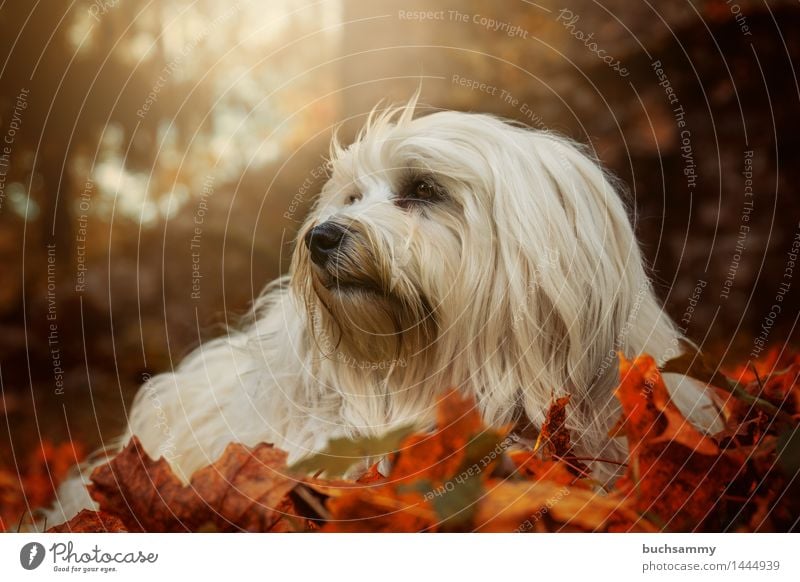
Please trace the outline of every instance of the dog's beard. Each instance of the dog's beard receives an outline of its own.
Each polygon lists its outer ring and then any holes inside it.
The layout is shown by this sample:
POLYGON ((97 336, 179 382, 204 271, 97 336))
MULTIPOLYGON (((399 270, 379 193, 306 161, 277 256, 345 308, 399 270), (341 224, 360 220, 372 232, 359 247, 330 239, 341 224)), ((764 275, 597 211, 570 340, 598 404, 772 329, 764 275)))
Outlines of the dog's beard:
POLYGON ((367 238, 357 232, 346 246, 338 251, 324 267, 314 266, 306 249, 299 245, 294 256, 293 285, 303 298, 308 316, 308 326, 313 345, 323 357, 354 368, 386 370, 420 364, 431 355, 436 335, 436 320, 429 301, 407 276, 393 277, 391 260, 364 240, 367 238))

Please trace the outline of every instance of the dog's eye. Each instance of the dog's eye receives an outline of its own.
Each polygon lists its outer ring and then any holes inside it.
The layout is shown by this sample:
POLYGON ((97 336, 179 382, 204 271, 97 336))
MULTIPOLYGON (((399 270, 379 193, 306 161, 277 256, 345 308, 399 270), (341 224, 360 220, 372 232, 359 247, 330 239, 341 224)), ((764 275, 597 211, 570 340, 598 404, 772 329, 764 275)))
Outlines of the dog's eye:
POLYGON ((351 205, 357 201, 361 198, 361 194, 359 193, 353 193, 348 195, 345 199, 345 205, 351 205))
POLYGON ((424 180, 418 180, 414 185, 414 194, 416 198, 423 200, 427 200, 435 196, 434 190, 434 186, 430 181, 424 180))
POLYGON ((443 192, 440 186, 431 178, 420 178, 410 182, 408 186, 398 198, 398 204, 405 208, 416 205, 431 204, 440 200, 443 196, 443 192))

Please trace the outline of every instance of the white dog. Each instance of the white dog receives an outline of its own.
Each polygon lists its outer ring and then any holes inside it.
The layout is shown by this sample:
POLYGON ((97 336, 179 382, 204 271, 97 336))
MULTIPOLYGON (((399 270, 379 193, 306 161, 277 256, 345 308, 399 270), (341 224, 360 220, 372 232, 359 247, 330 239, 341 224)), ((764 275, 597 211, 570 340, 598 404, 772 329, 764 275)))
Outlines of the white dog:
MULTIPOLYGON (((489 115, 445 111, 413 118, 416 98, 407 105, 372 115, 354 144, 344 149, 335 138, 331 150, 331 176, 299 235, 289 275, 269 285, 255 304, 252 325, 198 348, 175 371, 154 377, 144 385, 133 404, 127 432, 115 447, 137 434, 151 457, 165 456, 183 479, 219 456, 227 444, 271 442, 287 451, 291 461, 324 447, 331 437, 379 434, 399 424, 431 422, 436 396, 451 386, 473 396, 486 423, 495 427, 517 421, 539 427, 554 395, 572 393, 567 419, 580 457, 620 459, 625 445, 608 437, 608 428, 618 419, 619 407, 612 394, 618 379, 616 350, 632 356, 647 351, 660 362, 679 353, 679 333, 654 297, 623 201, 609 176, 579 146, 550 132, 534 131, 489 115)), ((700 385, 676 375, 668 380, 674 401, 703 430, 715 430, 718 413, 700 385)), ((81 477, 64 483, 48 522, 59 522, 92 505, 85 488, 87 468, 81 477)), ((608 479, 615 469, 600 462, 591 465, 599 479, 608 479)))

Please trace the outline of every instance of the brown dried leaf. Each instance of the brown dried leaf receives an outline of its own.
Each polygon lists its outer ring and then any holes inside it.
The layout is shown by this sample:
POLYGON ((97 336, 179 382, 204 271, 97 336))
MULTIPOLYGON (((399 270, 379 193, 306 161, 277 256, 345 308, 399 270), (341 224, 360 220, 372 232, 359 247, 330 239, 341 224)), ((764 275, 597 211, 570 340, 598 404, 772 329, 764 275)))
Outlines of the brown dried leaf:
POLYGON ((47 533, 123 533, 128 532, 121 520, 115 516, 101 511, 93 511, 85 509, 67 522, 51 528, 47 530, 47 533))
POLYGON ((504 482, 488 487, 487 494, 480 503, 475 520, 476 531, 495 532, 513 532, 542 531, 536 524, 542 524, 547 530, 591 531, 605 531, 612 529, 630 531, 656 531, 655 526, 640 517, 634 509, 626 505, 621 497, 603 494, 586 489, 565 486, 551 481, 544 480, 533 482, 504 482))
POLYGON ((283 517, 294 513, 289 494, 297 483, 285 469, 286 454, 266 443, 251 448, 238 444, 231 444, 215 463, 196 472, 188 485, 184 485, 174 474, 164 458, 154 462, 143 450, 139 441, 134 437, 125 449, 110 462, 94 470, 90 492, 102 510, 117 515, 131 531, 170 532, 207 530, 226 531, 270 531, 287 526, 281 523, 283 517))
POLYGON ((536 449, 540 449, 544 460, 563 460, 568 470, 576 476, 587 477, 591 473, 588 467, 581 461, 576 459, 572 447, 570 433, 566 425, 567 413, 567 406, 571 399, 570 394, 555 400, 548 410, 538 438, 536 449))

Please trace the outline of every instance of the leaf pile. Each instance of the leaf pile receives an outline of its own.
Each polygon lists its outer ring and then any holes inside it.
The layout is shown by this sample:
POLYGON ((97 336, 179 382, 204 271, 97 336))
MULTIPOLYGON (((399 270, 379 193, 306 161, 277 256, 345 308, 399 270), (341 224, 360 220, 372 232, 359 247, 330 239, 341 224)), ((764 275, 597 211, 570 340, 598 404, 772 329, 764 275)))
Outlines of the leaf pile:
POLYGON ((564 531, 795 531, 800 511, 797 488, 800 454, 797 425, 800 418, 800 357, 772 365, 723 376, 695 355, 668 363, 665 369, 687 373, 707 382, 719 393, 726 424, 724 431, 710 437, 695 429, 672 403, 656 363, 648 356, 620 361, 620 383, 616 391, 623 412, 613 436, 627 440, 629 454, 623 476, 605 493, 591 478, 590 468, 574 455, 565 420, 570 412, 570 397, 555 398, 533 448, 514 435, 511 428, 496 430, 484 427, 474 403, 452 390, 439 401, 436 429, 427 433, 400 428, 381 438, 331 441, 327 450, 287 467, 285 453, 265 443, 252 448, 232 443, 216 462, 196 472, 187 485, 175 476, 165 460, 150 460, 135 437, 117 457, 93 472, 91 492, 101 511, 83 513, 53 531, 305 531, 350 532, 481 531, 493 532, 564 531), (356 479, 344 478, 366 457, 376 461, 356 479))

